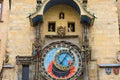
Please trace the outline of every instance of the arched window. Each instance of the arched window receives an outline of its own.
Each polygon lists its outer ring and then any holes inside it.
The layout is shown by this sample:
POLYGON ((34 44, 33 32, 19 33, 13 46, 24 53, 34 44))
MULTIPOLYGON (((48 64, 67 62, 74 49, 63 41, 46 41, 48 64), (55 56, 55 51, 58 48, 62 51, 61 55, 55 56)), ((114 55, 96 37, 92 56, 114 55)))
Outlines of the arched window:
POLYGON ((60 12, 59 15, 59 19, 64 19, 65 17, 64 13, 62 12, 60 12))

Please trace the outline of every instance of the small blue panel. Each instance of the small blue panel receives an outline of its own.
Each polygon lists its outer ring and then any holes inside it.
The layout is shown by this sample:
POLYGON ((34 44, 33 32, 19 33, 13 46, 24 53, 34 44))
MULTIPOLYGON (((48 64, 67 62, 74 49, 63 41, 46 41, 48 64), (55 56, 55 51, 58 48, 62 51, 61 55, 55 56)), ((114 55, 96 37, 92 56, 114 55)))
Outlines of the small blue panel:
POLYGON ((90 25, 92 20, 90 19, 92 18, 87 17, 89 16, 83 15, 81 17, 81 23, 85 23, 90 25))
POLYGON ((39 22, 43 22, 43 16, 42 15, 38 15, 36 16, 32 19, 32 21, 33 25, 37 24, 39 22))

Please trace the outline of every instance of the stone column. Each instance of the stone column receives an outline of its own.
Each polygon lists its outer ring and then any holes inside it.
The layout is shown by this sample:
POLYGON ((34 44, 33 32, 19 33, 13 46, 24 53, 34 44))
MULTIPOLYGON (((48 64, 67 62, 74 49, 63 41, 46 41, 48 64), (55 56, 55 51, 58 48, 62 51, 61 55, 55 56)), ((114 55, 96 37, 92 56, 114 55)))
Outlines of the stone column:
POLYGON ((88 33, 88 27, 90 27, 86 24, 83 24, 83 44, 84 48, 87 48, 89 46, 88 33))
POLYGON ((83 41, 84 55, 85 59, 84 66, 84 72, 83 70, 84 74, 83 77, 84 75, 84 80, 89 80, 89 76, 88 72, 89 74, 88 69, 87 55, 87 49, 89 45, 88 34, 88 27, 89 27, 85 22, 83 25, 83 41))
POLYGON ((41 48, 40 39, 40 23, 38 22, 36 26, 36 38, 34 48, 35 46, 36 52, 37 54, 33 56, 36 58, 35 61, 35 78, 34 76, 35 79, 33 80, 38 80, 39 78, 39 60, 40 54, 39 56, 41 48))
POLYGON ((36 26, 36 42, 39 43, 40 37, 40 24, 39 22, 36 26))

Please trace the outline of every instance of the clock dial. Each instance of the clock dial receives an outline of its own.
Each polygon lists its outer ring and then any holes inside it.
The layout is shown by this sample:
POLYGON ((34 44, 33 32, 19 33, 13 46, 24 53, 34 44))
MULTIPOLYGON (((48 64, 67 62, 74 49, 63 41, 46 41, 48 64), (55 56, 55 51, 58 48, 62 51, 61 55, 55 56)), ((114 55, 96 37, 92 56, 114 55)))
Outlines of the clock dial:
POLYGON ((74 56, 74 54, 70 52, 70 50, 66 48, 67 49, 61 49, 56 51, 56 53, 54 63, 55 65, 58 69, 66 71, 64 70, 70 70, 70 69, 73 65, 75 61, 73 54, 74 56))
POLYGON ((72 43, 64 41, 57 41, 59 42, 54 42, 45 47, 43 50, 42 60, 40 66, 41 67, 40 70, 42 74, 46 79, 50 80, 63 79, 70 80, 74 80, 79 76, 81 75, 82 71, 82 60, 80 51, 79 47, 75 45, 72 43))
POLYGON ((60 65, 67 67, 69 67, 73 60, 71 55, 69 53, 65 52, 63 54, 62 52, 59 56, 58 54, 57 60, 57 63, 60 65))

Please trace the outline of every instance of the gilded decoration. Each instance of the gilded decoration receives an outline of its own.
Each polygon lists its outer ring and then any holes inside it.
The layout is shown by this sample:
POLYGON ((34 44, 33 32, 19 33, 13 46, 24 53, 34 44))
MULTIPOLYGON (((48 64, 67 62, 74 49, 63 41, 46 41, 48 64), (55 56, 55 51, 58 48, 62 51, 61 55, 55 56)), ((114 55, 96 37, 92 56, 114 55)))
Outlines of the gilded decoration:
POLYGON ((58 35, 62 37, 65 36, 65 27, 61 26, 57 28, 57 31, 58 35))

